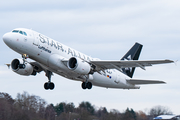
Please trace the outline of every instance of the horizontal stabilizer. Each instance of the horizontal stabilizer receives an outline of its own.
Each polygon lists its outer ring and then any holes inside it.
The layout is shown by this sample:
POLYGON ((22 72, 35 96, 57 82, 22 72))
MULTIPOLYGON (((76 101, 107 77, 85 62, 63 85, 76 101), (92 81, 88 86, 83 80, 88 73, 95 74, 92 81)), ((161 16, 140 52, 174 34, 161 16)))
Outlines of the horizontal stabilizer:
POLYGON ((166 83, 164 81, 152 80, 144 80, 134 79, 130 79, 125 81, 127 81, 127 82, 134 85, 147 84, 161 84, 166 83))
POLYGON ((4 64, 7 65, 7 66, 9 69, 11 65, 9 64, 4 64))

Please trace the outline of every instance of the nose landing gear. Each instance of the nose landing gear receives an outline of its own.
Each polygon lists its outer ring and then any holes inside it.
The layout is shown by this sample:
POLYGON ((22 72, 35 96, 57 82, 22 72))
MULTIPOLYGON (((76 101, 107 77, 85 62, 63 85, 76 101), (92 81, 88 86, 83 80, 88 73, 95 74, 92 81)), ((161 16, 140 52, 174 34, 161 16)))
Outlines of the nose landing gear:
POLYGON ((23 64, 19 64, 19 68, 22 69, 23 69, 27 66, 25 64, 27 61, 26 60, 29 56, 26 54, 22 54, 23 62, 23 64))
POLYGON ((44 89, 49 90, 47 89, 53 90, 55 86, 53 82, 51 82, 51 80, 52 72, 47 70, 46 73, 47 78, 48 76, 48 83, 47 81, 44 85, 44 89))

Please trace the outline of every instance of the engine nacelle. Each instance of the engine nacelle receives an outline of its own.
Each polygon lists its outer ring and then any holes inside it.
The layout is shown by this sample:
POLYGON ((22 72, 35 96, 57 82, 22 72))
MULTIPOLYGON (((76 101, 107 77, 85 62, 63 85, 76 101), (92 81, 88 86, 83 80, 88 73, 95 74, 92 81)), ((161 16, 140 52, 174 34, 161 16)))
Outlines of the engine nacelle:
POLYGON ((91 72, 91 68, 90 64, 85 61, 82 60, 82 59, 74 57, 71 57, 67 63, 67 65, 69 69, 74 71, 75 72, 81 74, 85 74, 83 75, 88 74, 91 72))
POLYGON ((28 76, 32 74, 33 72, 33 66, 30 64, 26 62, 27 63, 23 64, 23 60, 21 59, 14 59, 11 63, 11 67, 14 72, 18 74, 28 76))

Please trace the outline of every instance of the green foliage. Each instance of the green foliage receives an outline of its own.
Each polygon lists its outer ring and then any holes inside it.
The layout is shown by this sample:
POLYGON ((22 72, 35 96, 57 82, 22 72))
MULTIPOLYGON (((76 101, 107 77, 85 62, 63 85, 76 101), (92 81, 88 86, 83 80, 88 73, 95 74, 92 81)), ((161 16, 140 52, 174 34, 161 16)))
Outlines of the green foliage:
POLYGON ((57 114, 58 115, 60 115, 63 111, 64 113, 64 103, 60 103, 54 107, 57 114))
POLYGON ((136 118, 136 114, 133 109, 129 110, 129 108, 127 108, 123 116, 123 119, 128 120, 138 120, 136 118))
POLYGON ((58 104, 54 107, 54 108, 57 114, 58 115, 59 115, 64 112, 67 112, 65 113, 70 112, 74 112, 72 111, 76 108, 75 107, 74 103, 68 103, 62 102, 58 104))
POLYGON ((92 116, 94 114, 95 108, 91 105, 92 104, 88 102, 84 102, 84 101, 79 104, 79 109, 82 109, 87 110, 92 116))

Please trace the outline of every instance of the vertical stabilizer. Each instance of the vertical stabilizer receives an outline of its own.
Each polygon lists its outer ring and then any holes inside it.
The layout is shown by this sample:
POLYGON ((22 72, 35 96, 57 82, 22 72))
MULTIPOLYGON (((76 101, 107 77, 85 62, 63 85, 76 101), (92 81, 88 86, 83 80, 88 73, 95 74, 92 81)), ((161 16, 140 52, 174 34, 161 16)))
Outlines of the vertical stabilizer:
MULTIPOLYGON (((123 56, 121 60, 138 60, 141 52, 141 50, 143 46, 144 45, 138 44, 140 43, 135 43, 135 45, 123 56)), ((135 67, 131 68, 124 68, 122 69, 124 74, 125 74, 132 78, 135 70, 135 67)))

